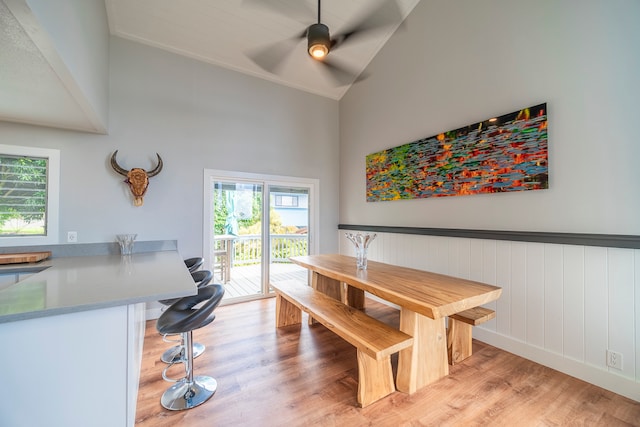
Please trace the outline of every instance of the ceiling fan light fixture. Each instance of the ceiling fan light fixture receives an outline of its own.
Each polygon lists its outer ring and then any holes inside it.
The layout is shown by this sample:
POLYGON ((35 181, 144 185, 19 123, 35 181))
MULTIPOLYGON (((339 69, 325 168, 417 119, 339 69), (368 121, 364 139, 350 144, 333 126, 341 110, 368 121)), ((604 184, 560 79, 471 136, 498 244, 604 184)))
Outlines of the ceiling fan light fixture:
POLYGON ((323 59, 329 52, 331 44, 328 26, 321 23, 310 25, 307 32, 308 46, 308 53, 313 58, 319 60, 323 59))

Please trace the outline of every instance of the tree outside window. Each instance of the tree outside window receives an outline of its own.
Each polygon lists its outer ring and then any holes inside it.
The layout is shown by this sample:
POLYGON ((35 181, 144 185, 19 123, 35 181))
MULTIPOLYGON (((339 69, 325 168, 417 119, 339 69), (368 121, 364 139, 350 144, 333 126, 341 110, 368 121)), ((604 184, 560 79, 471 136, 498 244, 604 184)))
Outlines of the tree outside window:
POLYGON ((0 159, 0 235, 7 236, 46 236, 47 180, 48 158, 7 155, 1 154, 0 159))

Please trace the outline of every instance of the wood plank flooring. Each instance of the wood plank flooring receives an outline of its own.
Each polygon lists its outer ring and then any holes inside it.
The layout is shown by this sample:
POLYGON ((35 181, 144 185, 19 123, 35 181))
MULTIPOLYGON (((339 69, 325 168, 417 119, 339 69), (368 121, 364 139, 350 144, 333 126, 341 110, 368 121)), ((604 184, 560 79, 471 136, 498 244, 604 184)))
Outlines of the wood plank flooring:
MULTIPOLYGON (((473 341, 473 356, 452 367, 450 375, 410 396, 397 392, 365 408, 356 408, 357 372, 356 351, 353 347, 320 325, 306 325, 275 329, 274 298, 223 306, 216 309, 216 320, 204 328, 194 331, 194 339, 208 346, 205 353, 195 360, 195 375, 211 375, 218 381, 218 390, 210 400, 192 410, 175 412, 164 410, 159 403, 160 396, 171 384, 161 379, 161 371, 166 365, 158 359, 167 346, 155 330, 155 320, 147 323, 136 423, 139 426, 413 426, 640 426, 640 403, 631 400, 480 342, 473 341)), ((368 299, 366 312, 387 323, 398 326, 398 311, 368 299)), ((173 367, 171 373, 178 377, 182 368, 173 367)))

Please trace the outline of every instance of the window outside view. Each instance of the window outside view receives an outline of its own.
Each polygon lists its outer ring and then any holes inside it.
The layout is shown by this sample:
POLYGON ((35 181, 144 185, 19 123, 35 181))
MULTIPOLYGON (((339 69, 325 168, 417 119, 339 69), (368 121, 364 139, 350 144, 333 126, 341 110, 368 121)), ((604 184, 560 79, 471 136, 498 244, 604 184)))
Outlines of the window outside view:
POLYGON ((47 158, 0 155, 0 236, 41 236, 46 235, 46 225, 47 175, 47 158))

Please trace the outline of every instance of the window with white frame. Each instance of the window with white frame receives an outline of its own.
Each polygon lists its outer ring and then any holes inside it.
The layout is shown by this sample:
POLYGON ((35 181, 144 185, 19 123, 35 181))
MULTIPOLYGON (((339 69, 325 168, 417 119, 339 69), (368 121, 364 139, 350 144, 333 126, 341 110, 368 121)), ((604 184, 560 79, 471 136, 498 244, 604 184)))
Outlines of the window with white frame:
POLYGON ((0 246, 43 244, 58 243, 59 158, 59 150, 19 146, 0 145, 0 246))

